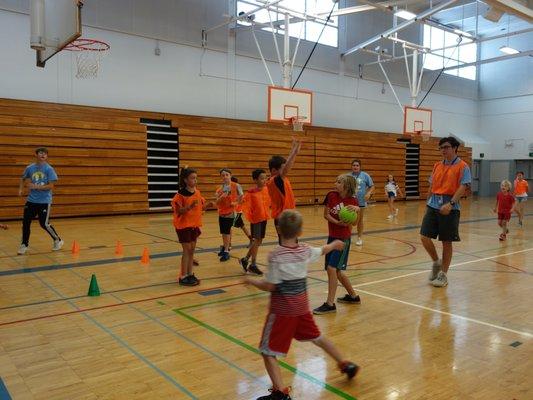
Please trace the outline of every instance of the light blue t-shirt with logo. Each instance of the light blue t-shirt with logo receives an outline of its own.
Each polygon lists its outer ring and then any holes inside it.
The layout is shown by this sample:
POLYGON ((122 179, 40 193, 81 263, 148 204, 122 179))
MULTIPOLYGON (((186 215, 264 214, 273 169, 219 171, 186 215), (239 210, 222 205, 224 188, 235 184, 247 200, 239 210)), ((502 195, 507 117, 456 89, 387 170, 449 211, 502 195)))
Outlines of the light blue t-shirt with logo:
POLYGON ((358 201, 360 207, 365 207, 366 205, 365 195, 368 188, 374 186, 373 180, 368 173, 361 171, 357 174, 352 171, 350 174, 352 176, 356 179, 357 187, 357 195, 354 197, 357 197, 358 201))
MULTIPOLYGON (((28 166, 25 170, 22 177, 24 179, 30 179, 33 184, 38 185, 46 185, 59 179, 54 169, 48 163, 40 164, 35 163, 28 166)), ((52 203, 52 190, 41 190, 31 189, 28 196, 27 201, 29 202, 43 204, 48 204, 52 203)))

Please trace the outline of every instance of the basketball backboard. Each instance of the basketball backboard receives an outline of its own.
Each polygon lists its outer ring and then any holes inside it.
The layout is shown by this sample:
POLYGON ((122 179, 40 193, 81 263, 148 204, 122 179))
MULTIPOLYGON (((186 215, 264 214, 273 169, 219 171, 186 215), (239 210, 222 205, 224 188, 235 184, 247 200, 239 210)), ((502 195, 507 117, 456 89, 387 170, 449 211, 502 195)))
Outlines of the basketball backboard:
POLYGON ((432 110, 430 109, 419 108, 404 106, 404 126, 403 133, 413 135, 427 134, 431 134, 432 130, 432 110))
POLYGON ((81 8, 84 2, 77 0, 31 0, 30 9, 30 22, 31 28, 30 47, 36 50, 37 56, 37 66, 44 67, 47 60, 53 56, 74 40, 81 36, 81 8))
POLYGON ((268 122, 280 122, 289 123, 291 119, 296 118, 304 123, 304 125, 312 125, 312 92, 306 90, 285 88, 273 86, 269 86, 268 91, 268 122))

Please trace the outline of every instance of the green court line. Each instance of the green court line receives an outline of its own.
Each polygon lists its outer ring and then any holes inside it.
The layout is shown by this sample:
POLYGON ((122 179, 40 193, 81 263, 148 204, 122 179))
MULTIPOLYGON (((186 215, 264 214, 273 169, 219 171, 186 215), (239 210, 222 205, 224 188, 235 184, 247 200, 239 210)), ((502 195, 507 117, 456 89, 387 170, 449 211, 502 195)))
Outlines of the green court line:
MULTIPOLYGON (((255 354, 260 354, 258 349, 224 332, 208 324, 203 322, 184 312, 179 309, 172 310, 177 314, 223 338, 255 354)), ((348 394, 337 388, 319 380, 316 378, 298 369, 283 361, 278 360, 278 364, 283 368, 321 387, 343 399, 354 400, 358 400, 353 396, 348 394)))

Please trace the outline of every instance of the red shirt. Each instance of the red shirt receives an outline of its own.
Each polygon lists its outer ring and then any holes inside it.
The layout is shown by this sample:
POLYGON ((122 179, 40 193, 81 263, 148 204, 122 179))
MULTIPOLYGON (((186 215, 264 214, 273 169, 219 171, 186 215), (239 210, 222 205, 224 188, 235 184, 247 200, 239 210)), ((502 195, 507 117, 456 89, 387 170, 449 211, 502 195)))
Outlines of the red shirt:
MULTIPOLYGON (((341 208, 348 205, 353 205, 358 206, 358 202, 356 198, 353 197, 341 198, 341 194, 336 191, 332 191, 327 194, 323 204, 329 209, 329 215, 333 217, 336 220, 340 221, 338 214, 341 208)), ((352 226, 340 226, 328 221, 328 228, 329 236, 338 239, 347 239, 351 237, 352 226)))
POLYGON ((514 197, 508 191, 505 195, 504 193, 500 191, 497 195, 498 209, 498 213, 510 213, 510 212, 515 201, 514 197))

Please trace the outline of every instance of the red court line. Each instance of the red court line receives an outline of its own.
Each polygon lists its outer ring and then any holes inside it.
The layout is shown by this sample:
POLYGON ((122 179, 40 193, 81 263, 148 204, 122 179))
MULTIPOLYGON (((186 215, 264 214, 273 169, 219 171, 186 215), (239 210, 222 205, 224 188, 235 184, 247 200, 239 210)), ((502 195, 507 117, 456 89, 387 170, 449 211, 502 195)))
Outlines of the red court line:
POLYGON ((147 298, 125 302, 120 303, 116 303, 103 306, 94 307, 76 310, 67 312, 52 314, 36 317, 25 319, 11 321, 0 323, 0 327, 3 326, 21 323, 38 320, 74 314, 90 311, 103 309, 132 304, 155 300, 172 297, 195 293, 202 291, 207 291, 211 290, 224 288, 241 285, 242 283, 238 282, 240 283, 236 283, 206 288, 199 289, 190 291, 171 294, 147 298))

